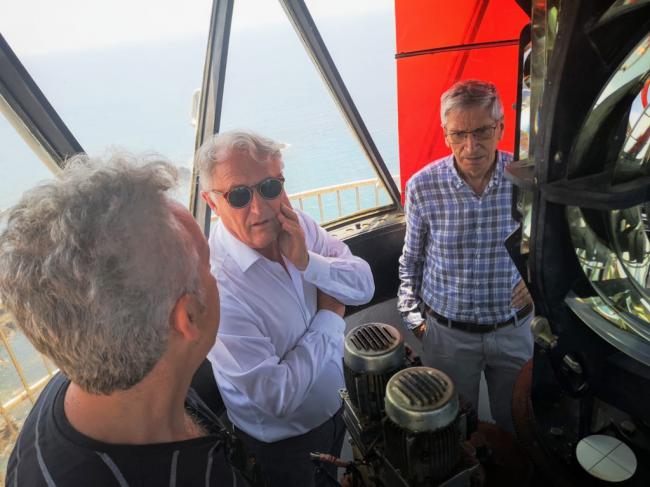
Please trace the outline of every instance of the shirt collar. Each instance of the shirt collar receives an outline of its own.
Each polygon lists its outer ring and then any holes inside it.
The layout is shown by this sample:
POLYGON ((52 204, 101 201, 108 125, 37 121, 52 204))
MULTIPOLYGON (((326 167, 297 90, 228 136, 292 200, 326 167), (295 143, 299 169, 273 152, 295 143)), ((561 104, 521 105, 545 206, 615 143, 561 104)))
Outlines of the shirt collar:
MULTIPOLYGON (((492 186, 497 186, 502 177, 504 169, 504 160, 502 151, 497 151, 495 161, 496 167, 490 180, 483 193, 484 195, 492 186)), ((467 186, 467 184, 459 174, 454 163, 454 157, 451 153, 444 161, 449 171, 452 183, 456 189, 460 189, 463 186, 467 186)))
POLYGON ((221 220, 217 223, 217 237, 222 244, 226 252, 230 255, 240 268, 242 272, 245 272, 250 266, 263 257, 259 252, 249 247, 234 236, 225 226, 221 220))

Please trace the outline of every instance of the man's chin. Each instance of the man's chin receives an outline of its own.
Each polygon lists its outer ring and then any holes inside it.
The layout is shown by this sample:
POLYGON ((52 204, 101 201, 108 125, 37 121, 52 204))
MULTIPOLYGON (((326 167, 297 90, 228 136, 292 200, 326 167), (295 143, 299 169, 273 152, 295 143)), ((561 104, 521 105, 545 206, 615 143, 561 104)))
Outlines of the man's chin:
POLYGON ((279 233, 273 229, 268 229, 264 231, 252 232, 251 238, 252 248, 259 250, 259 249, 263 249, 268 247, 277 241, 279 233))

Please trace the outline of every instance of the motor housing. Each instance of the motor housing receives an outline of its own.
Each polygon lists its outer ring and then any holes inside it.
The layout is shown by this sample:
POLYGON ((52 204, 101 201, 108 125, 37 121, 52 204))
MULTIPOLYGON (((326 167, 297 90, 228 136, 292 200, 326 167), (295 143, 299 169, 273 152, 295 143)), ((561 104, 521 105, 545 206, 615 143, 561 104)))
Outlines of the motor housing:
POLYGON ((345 382, 350 401, 361 415, 367 420, 373 421, 382 419, 384 409, 384 398, 386 386, 391 376, 405 366, 405 356, 404 341, 400 332, 393 326, 381 323, 368 323, 354 328, 347 335, 345 339, 344 356, 344 372, 345 382))
POLYGON ((407 479, 417 485, 435 485, 448 476, 459 463, 461 455, 461 435, 459 397, 451 380, 444 372, 428 367, 412 367, 398 372, 389 381, 386 388, 385 407, 387 418, 383 426, 384 441, 386 458, 407 479))

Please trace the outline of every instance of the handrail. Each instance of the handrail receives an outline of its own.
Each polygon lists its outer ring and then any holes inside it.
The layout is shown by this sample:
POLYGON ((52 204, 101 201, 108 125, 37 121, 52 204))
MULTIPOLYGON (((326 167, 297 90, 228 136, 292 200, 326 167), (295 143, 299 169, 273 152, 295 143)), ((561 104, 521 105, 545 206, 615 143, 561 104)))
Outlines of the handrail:
MULTIPOLYGON (((49 380, 58 370, 50 364, 44 356, 35 350, 27 357, 19 357, 13 348, 6 326, 14 320, 13 316, 4 308, 0 308, 0 349, 5 348, 9 361, 18 376, 21 389, 6 400, 0 403, 0 447, 0 466, 5 461, 24 419, 24 414, 32 408, 25 409, 23 405, 25 401, 29 401, 33 407, 39 394, 49 380), (32 358, 36 354, 40 356, 46 371, 45 375, 31 383, 24 371, 21 362, 32 358), (17 411, 17 415, 12 415, 13 410, 17 411)), ((5 472, 0 468, 0 486, 5 472)), ((21 333, 17 329, 15 333, 21 333)))

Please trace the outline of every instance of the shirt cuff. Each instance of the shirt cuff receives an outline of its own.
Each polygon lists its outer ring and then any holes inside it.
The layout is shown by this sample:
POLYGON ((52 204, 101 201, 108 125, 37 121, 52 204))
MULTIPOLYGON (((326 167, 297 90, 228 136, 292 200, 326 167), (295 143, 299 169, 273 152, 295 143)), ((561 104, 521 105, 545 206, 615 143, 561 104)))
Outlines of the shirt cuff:
POLYGON ((317 282, 321 282, 330 278, 330 263, 326 258, 312 251, 308 251, 309 259, 307 266, 303 272, 303 276, 307 281, 312 283, 317 282))
POLYGON ((344 319, 334 312, 326 309, 320 309, 314 316, 310 325, 309 330, 318 331, 336 338, 340 336, 344 333, 346 325, 344 319))
POLYGON ((405 325, 411 330, 412 330, 420 326, 425 319, 419 311, 410 311, 412 312, 403 313, 402 318, 405 325))

